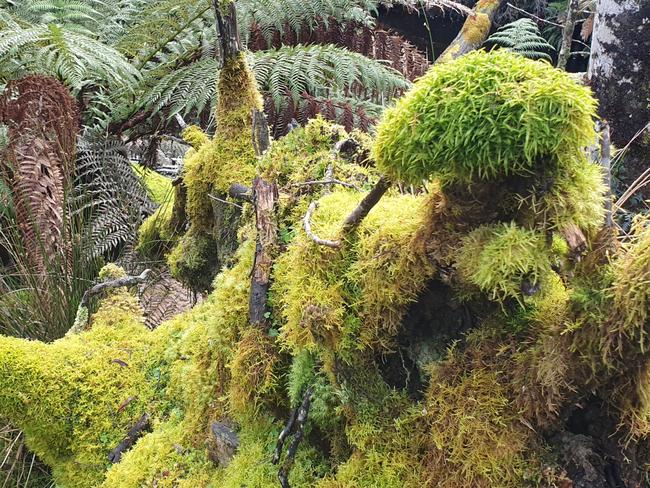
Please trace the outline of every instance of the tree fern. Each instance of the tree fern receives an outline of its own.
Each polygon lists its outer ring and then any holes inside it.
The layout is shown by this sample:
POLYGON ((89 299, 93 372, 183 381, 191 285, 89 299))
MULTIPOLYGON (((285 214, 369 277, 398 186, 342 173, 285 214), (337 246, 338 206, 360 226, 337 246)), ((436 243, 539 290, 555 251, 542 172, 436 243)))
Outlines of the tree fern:
POLYGON ((18 28, 0 31, 0 72, 4 72, 3 65, 18 60, 26 69, 56 76, 75 92, 88 82, 101 83, 106 82, 113 85, 130 85, 138 76, 137 70, 116 50, 100 42, 82 34, 62 28, 55 24, 39 25, 24 29, 18 28))
POLYGON ((312 28, 320 22, 328 22, 332 17, 340 21, 353 21, 368 25, 373 25, 372 13, 376 11, 379 1, 373 0, 241 0, 237 2, 240 29, 246 42, 254 24, 269 41, 276 32, 283 33, 287 25, 297 33, 305 26, 312 28))
POLYGON ((345 96, 369 100, 381 104, 400 94, 410 86, 409 82, 397 71, 380 62, 369 59, 362 55, 329 45, 325 46, 307 46, 285 47, 275 50, 256 53, 250 56, 249 61, 262 91, 269 92, 279 108, 288 90, 296 101, 304 92, 321 97, 345 96))
POLYGON ((502 27, 486 41, 486 43, 504 48, 531 59, 541 59, 551 61, 550 52, 555 49, 542 37, 538 27, 531 19, 519 19, 502 27))

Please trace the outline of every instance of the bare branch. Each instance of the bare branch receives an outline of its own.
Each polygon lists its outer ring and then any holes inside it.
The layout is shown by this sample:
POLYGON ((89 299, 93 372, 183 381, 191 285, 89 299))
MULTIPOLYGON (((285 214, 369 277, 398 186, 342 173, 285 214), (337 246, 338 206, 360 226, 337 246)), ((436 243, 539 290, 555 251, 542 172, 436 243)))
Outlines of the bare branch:
POLYGON ((311 218, 313 213, 318 206, 317 202, 312 202, 309 207, 307 212, 303 220, 303 226, 306 233, 309 238, 317 244, 335 249, 339 249, 341 247, 341 243, 338 241, 325 240, 320 238, 314 234, 311 228, 311 218))
POLYGON ((138 276, 127 276, 125 277, 103 282, 95 285, 85 292, 80 303, 79 307, 87 307, 90 299, 91 298, 107 290, 121 287, 132 286, 146 282, 151 272, 151 269, 146 269, 138 276))
POLYGON ((605 224, 607 228, 611 228, 613 224, 612 195, 611 186, 611 141, 609 124, 606 120, 602 122, 601 153, 600 163, 603 168, 605 175, 606 194, 605 207, 606 213, 605 224))
POLYGON ((391 181, 386 177, 382 176, 374 187, 364 198, 350 215, 348 216, 343 225, 343 233, 344 235, 355 229, 363 220, 391 186, 391 181))
POLYGON ((561 69, 565 69, 569 58, 571 54, 571 49, 576 21, 576 15, 579 9, 579 0, 568 0, 566 19, 563 27, 562 42, 558 58, 557 68, 561 69))
POLYGON ((132 447, 135 443, 146 431, 150 429, 150 420, 149 415, 145 413, 129 431, 123 440, 109 453, 108 458, 111 463, 117 463, 120 461, 122 454, 132 447))

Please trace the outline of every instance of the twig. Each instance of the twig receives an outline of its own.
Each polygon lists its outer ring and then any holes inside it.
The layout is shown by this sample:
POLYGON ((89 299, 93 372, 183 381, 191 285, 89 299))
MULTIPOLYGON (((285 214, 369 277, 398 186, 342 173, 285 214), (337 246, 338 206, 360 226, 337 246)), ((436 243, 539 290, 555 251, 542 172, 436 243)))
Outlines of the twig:
POLYGON ((120 461, 122 454, 130 448, 144 433, 144 432, 150 428, 150 420, 149 416, 146 412, 129 431, 123 440, 118 445, 118 446, 111 451, 108 456, 109 462, 113 463, 117 463, 120 461))
POLYGON ((240 205, 233 202, 230 202, 226 200, 222 199, 211 194, 207 194, 209 195, 207 196, 213 200, 226 204, 231 205, 240 209, 243 209, 243 206, 240 205))
POLYGON ((371 191, 368 193, 355 209, 346 219, 343 225, 343 233, 344 235, 355 229, 363 220, 391 186, 391 182, 387 177, 382 176, 371 191))
POLYGON ((579 8, 579 0, 568 0, 565 23, 563 27, 562 42, 558 57, 557 68, 564 70, 571 54, 571 49, 576 20, 576 13, 579 8))
POLYGON ((176 121, 182 130, 186 128, 187 128, 188 125, 183 118, 179 113, 175 113, 174 116, 176 121))
POLYGON ((85 307, 87 308, 90 298, 99 294, 106 290, 121 287, 132 286, 146 282, 151 272, 151 269, 146 269, 138 276, 127 276, 125 277, 103 282, 95 285, 85 292, 80 303, 79 307, 85 307))
POLYGON ((308 181, 292 184, 288 186, 293 187, 314 186, 319 185, 338 185, 354 189, 359 191, 359 188, 355 185, 350 183, 335 179, 325 179, 323 180, 318 180, 308 181))
POLYGON ((605 224, 607 228, 611 228, 613 225, 612 200, 611 183, 611 145, 610 128, 607 121, 603 121, 602 126, 601 153, 600 163, 604 170, 605 174, 606 195, 605 206, 606 213, 605 224))
POLYGON ((302 403, 293 413, 290 421, 282 432, 272 460, 273 464, 277 464, 280 459, 280 454, 283 446, 288 434, 282 437, 282 433, 284 433, 288 426, 290 431, 295 425, 295 431, 294 438, 288 450, 285 461, 278 471, 278 478, 282 488, 290 488, 288 477, 295 460, 295 456, 300 443, 304 435, 304 429, 307 421, 313 395, 313 387, 310 386, 305 392, 302 403))
POLYGON ((517 7, 511 3, 507 3, 508 7, 513 9, 530 17, 542 22, 562 28, 565 27, 561 24, 557 23, 544 19, 517 7))
POLYGON ((308 210, 303 220, 304 229, 308 237, 317 244, 335 249, 339 249, 341 247, 341 243, 338 241, 334 241, 322 239, 317 236, 313 232, 311 228, 311 218, 313 213, 318 206, 317 202, 312 202, 309 206, 308 210))

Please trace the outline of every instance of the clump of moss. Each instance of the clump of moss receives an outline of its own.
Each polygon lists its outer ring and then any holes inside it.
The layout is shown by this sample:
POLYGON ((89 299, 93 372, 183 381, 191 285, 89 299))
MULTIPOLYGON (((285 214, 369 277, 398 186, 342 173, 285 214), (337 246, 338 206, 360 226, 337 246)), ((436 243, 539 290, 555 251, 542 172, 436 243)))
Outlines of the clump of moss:
POLYGON ((551 266, 550 251, 547 247, 545 236, 537 232, 524 229, 513 223, 479 227, 464 239, 458 255, 458 268, 462 277, 488 295, 493 300, 503 301, 508 298, 514 298, 521 301, 528 295, 533 295, 542 289, 553 273, 551 266))
POLYGON ((440 178, 446 182, 469 182, 485 179, 495 179, 510 175, 527 175, 544 167, 557 168, 570 165, 574 156, 595 140, 592 118, 596 104, 588 89, 575 83, 569 75, 546 64, 530 60, 504 50, 472 52, 451 62, 434 66, 393 108, 387 110, 377 130, 374 155, 380 169, 395 179, 418 183, 431 177, 440 178))
POLYGON ((204 145, 210 141, 210 140, 207 134, 201 130, 201 128, 195 125, 191 125, 182 130, 181 136, 184 140, 189 143, 194 150, 197 151, 204 145))
MULTIPOLYGON (((273 296, 277 298, 276 309, 285 321, 280 335, 288 347, 315 350, 321 346, 340 351, 368 348, 390 349, 407 306, 417 295, 434 270, 415 237, 426 213, 423 198, 409 195, 392 195, 382 199, 360 226, 341 252, 319 246, 302 233, 295 238, 288 250, 277 260, 274 272, 273 296)), ((335 238, 344 219, 356 205, 361 196, 343 189, 322 197, 318 211, 314 215, 312 225, 314 232, 324 238, 335 238)))
POLYGON ((162 205, 170 199, 173 193, 172 183, 171 179, 160 174, 150 169, 134 163, 132 166, 136 174, 144 184, 148 194, 155 204, 162 205))
POLYGON ((172 275, 177 279, 196 291, 205 291, 209 289, 212 284, 212 278, 218 270, 219 264, 217 257, 217 251, 216 244, 212 238, 208 234, 197 232, 190 232, 181 237, 176 246, 167 257, 167 261, 169 265, 172 275))

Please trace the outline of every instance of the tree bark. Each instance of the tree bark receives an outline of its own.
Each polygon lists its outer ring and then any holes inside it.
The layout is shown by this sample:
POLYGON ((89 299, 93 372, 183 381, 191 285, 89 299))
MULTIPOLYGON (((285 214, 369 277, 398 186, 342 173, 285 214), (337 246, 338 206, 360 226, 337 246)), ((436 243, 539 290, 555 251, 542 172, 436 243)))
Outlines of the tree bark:
POLYGON ((480 47, 487 38, 491 29, 493 20, 503 1, 504 0, 479 0, 474 9, 473 14, 468 16, 464 24, 459 33, 449 46, 435 62, 438 63, 450 61, 470 52, 480 47))
POLYGON ((277 240, 278 226, 276 216, 276 210, 278 198, 278 192, 276 184, 267 182, 258 176, 253 183, 253 200, 255 208, 257 233, 257 243, 251 283, 251 289, 249 303, 249 321, 251 325, 265 328, 269 326, 267 296, 270 285, 270 279, 273 260, 277 247, 277 240))
POLYGON ((558 57, 557 67, 560 69, 565 69, 568 61, 570 57, 574 31, 576 22, 576 17, 579 7, 579 0, 569 0, 567 7, 566 17, 563 29, 562 42, 561 48, 558 57))
MULTIPOLYGON (((650 101, 650 0, 598 0, 588 75, 592 87, 600 102, 600 115, 610 123, 612 143, 619 148, 623 148, 630 144, 624 156, 625 172, 624 182, 628 184, 636 178, 650 163, 650 101)), ((646 186, 645 195, 650 196, 650 190, 646 186)))
POLYGON ((230 1, 225 7, 220 6, 220 0, 213 0, 213 6, 215 11, 218 42, 218 47, 220 51, 222 65, 228 59, 237 56, 241 50, 241 44, 238 27, 235 5, 234 1, 230 1))

